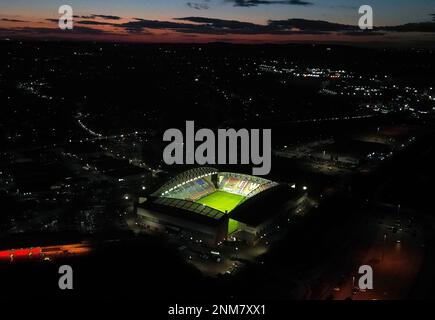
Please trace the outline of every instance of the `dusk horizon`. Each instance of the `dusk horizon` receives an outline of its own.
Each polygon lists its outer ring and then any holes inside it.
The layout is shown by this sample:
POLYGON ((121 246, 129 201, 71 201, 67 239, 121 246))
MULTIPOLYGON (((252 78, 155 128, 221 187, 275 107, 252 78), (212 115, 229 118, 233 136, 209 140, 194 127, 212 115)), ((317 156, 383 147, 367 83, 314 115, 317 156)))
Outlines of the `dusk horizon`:
POLYGON ((61 30, 58 26, 60 16, 58 12, 61 2, 46 0, 37 4, 21 1, 10 4, 0 4, 0 35, 1 39, 74 40, 117 42, 172 43, 203 43, 218 42, 241 43, 337 43, 373 46, 433 46, 435 38, 435 8, 426 0, 417 1, 411 5, 404 1, 388 4, 384 1, 370 1, 369 5, 373 8, 374 25, 372 30, 360 30, 358 23, 360 16, 358 10, 361 5, 355 1, 344 1, 332 0, 321 3, 317 1, 307 1, 203 0, 195 2, 183 1, 149 1, 144 4, 139 1, 128 1, 121 6, 112 1, 104 3, 104 10, 100 1, 74 1, 70 3, 74 16, 74 30, 61 30))

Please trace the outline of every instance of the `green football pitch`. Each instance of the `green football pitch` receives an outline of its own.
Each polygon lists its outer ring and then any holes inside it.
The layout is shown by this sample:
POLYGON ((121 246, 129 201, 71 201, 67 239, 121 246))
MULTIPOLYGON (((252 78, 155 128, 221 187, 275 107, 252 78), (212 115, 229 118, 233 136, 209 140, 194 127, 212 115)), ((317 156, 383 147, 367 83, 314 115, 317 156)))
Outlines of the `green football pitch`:
POLYGON ((214 208, 222 212, 228 212, 232 211, 245 197, 243 196, 230 193, 222 191, 217 191, 200 199, 195 202, 214 208))

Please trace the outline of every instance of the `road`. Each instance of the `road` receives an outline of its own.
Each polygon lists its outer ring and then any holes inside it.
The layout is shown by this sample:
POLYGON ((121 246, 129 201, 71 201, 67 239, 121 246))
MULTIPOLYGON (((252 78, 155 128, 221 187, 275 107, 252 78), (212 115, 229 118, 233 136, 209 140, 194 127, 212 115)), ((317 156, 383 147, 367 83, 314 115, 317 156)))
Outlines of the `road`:
POLYGON ((337 264, 338 268, 334 268, 322 275, 324 289, 313 299, 329 299, 342 300, 350 298, 354 300, 393 300, 405 298, 416 278, 423 262, 424 254, 423 227, 417 222, 410 223, 409 217, 400 217, 393 213, 382 219, 378 215, 371 216, 368 222, 355 231, 356 240, 351 246, 350 254, 341 260, 347 260, 347 263, 337 264), (361 265, 370 265, 373 269, 373 279, 374 289, 363 292, 353 290, 358 284, 359 275, 358 270, 361 265))

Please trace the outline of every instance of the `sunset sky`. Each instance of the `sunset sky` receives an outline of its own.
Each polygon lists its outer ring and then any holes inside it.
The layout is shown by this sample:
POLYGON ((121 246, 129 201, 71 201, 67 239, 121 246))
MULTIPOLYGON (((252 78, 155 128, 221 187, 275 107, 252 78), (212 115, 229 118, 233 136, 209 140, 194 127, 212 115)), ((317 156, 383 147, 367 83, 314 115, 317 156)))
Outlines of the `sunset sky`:
POLYGON ((226 41, 247 43, 304 41, 311 42, 352 42, 378 44, 435 46, 435 0, 380 0, 374 1, 342 0, 145 0, 76 0, 67 2, 51 0, 32 1, 28 0, 0 1, 0 38, 76 39, 89 40, 151 42, 197 42, 226 41), (362 33, 357 27, 359 17, 358 8, 363 4, 372 5, 374 12, 375 31, 362 33), (70 4, 74 11, 74 31, 61 31, 57 25, 59 7, 64 4, 70 4))

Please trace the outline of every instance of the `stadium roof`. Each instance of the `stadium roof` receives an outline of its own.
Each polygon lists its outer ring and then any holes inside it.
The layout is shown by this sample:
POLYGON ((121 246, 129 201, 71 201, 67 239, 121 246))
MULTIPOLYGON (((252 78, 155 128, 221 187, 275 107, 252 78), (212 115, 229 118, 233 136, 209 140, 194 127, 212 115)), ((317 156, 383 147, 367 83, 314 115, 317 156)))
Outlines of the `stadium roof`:
POLYGON ((230 218, 252 226, 257 226, 271 218, 272 213, 280 209, 283 205, 285 203, 294 198, 297 192, 290 188, 284 184, 278 184, 260 193, 253 197, 247 199, 228 214, 230 218))
POLYGON ((151 195, 158 197, 163 196, 167 193, 177 188, 183 184, 196 180, 203 177, 213 175, 211 174, 216 174, 219 172, 217 169, 209 167, 198 167, 200 168, 195 168, 184 172, 178 175, 171 179, 151 195))
POLYGON ((189 211, 193 213, 200 214, 209 218, 217 219, 218 220, 222 218, 226 214, 222 212, 208 206, 198 203, 187 200, 178 199, 172 198, 158 197, 154 202, 154 203, 173 207, 189 211))
POLYGON ((185 200, 165 198, 154 198, 153 200, 138 204, 138 207, 154 211, 171 216, 206 225, 213 226, 220 224, 223 220, 228 219, 228 216, 218 210, 189 201, 185 200))

